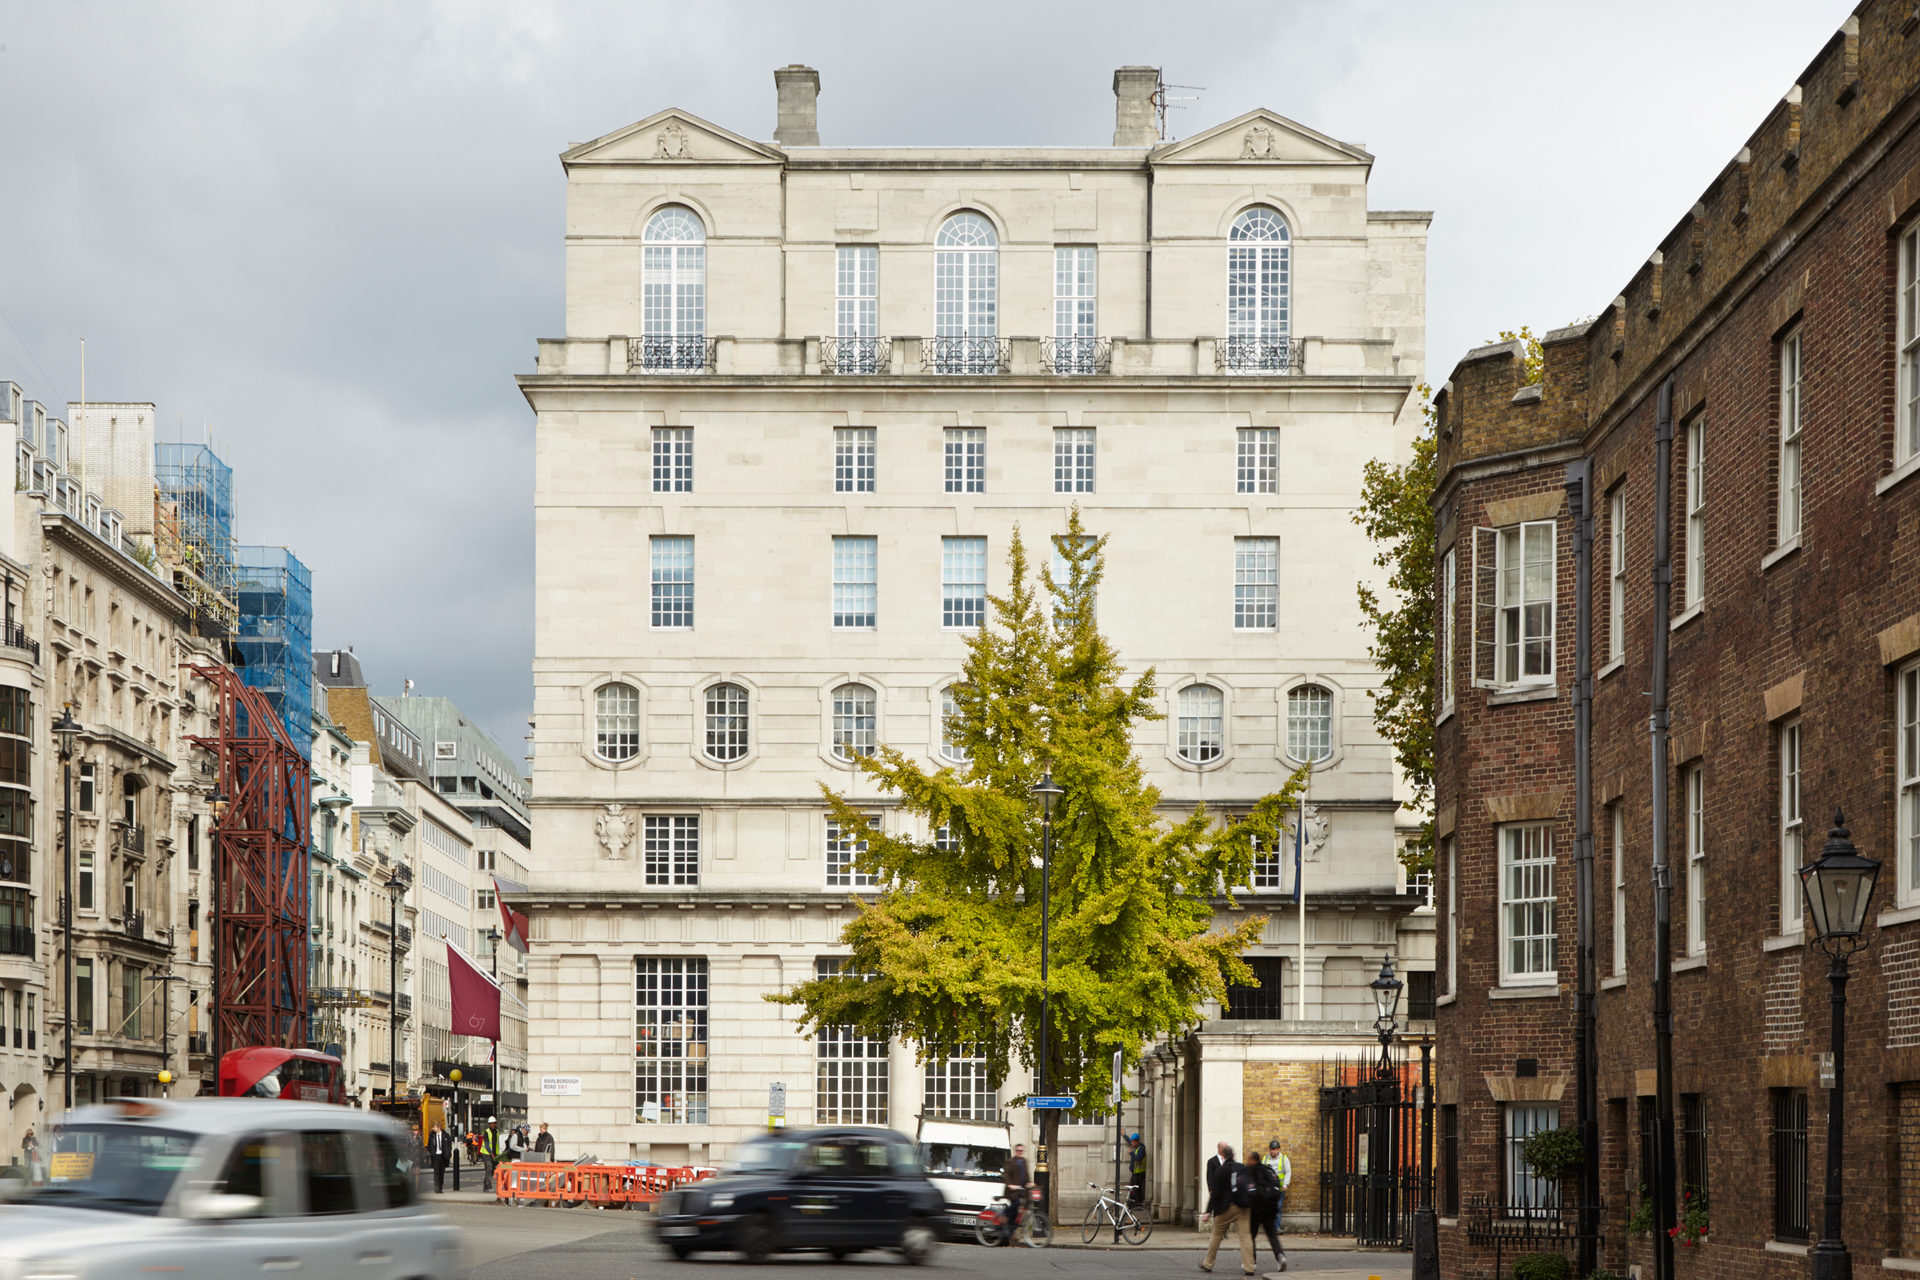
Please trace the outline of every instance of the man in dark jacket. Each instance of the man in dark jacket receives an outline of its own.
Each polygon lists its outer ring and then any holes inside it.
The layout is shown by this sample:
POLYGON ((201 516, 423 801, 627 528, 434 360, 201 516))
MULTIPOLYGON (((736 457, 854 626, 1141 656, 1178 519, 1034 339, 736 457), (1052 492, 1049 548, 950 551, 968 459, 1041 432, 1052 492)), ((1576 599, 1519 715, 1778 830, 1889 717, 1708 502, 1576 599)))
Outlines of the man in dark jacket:
POLYGON ((1211 1272, 1221 1243, 1230 1229, 1234 1232, 1240 1249, 1243 1274, 1255 1275, 1255 1258, 1247 1216, 1255 1194, 1250 1171, 1236 1161, 1233 1148, 1221 1142, 1217 1157, 1208 1164, 1209 1199, 1207 1212, 1212 1224, 1209 1245, 1200 1266, 1203 1271, 1211 1272))
POLYGON ((1256 1254, 1260 1233, 1264 1230, 1273 1249, 1275 1260, 1283 1271, 1287 1268, 1285 1254, 1278 1235, 1277 1220, 1281 1197, 1281 1188, 1277 1170, 1266 1161, 1257 1161, 1244 1166, 1253 1177, 1255 1202, 1250 1209, 1250 1233, 1256 1254))
POLYGON ((435 1188, 436 1193, 444 1192, 445 1173, 452 1156, 453 1144, 450 1136, 440 1124, 434 1124, 428 1143, 428 1156, 434 1172, 435 1188))
POLYGON ((1003 1168, 1003 1192, 1010 1205, 1008 1226, 1001 1243, 1010 1247, 1024 1214, 1033 1184, 1030 1167, 1026 1158, 1024 1145, 1016 1143, 1003 1168))
POLYGON ((533 1146, 533 1159, 537 1162, 551 1163, 555 1161, 555 1143, 547 1123, 542 1122, 533 1146))

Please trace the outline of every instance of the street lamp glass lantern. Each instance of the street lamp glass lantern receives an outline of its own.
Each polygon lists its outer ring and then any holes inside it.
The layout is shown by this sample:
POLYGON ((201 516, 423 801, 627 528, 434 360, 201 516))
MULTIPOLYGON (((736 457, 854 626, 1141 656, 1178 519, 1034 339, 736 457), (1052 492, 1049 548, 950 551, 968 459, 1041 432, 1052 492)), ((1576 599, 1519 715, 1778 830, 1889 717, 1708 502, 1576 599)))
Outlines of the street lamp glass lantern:
POLYGON ((71 703, 63 708, 60 716, 50 724, 50 729, 57 736, 59 743, 59 752, 63 758, 71 754, 74 741, 82 731, 82 725, 71 715, 71 703))
POLYGON ((1798 872, 1817 939, 1856 938, 1862 934, 1881 861, 1862 856, 1850 839, 1843 814, 1837 812, 1821 857, 1798 872))
POLYGON ((1380 1023, 1391 1025, 1396 1019, 1398 1005, 1404 984, 1394 973, 1391 954, 1384 958, 1380 973, 1370 985, 1375 999, 1380 1023))
POLYGON ((1063 789, 1051 779, 1050 767, 1044 769, 1042 779, 1030 788, 1031 793, 1042 800, 1044 812, 1049 816, 1055 799, 1064 793, 1063 789))

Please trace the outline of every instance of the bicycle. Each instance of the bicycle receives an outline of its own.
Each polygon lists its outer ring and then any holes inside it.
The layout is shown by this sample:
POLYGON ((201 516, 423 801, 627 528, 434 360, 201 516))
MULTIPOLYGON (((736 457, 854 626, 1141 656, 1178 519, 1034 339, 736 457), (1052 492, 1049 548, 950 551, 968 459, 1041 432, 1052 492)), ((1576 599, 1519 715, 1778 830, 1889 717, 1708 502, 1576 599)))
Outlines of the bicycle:
MULTIPOLYGON (((976 1222, 976 1240, 983 1246, 996 1246, 1008 1238, 1008 1222, 1013 1206, 1005 1196, 997 1197, 979 1211, 976 1222)), ((1044 1211, 1030 1201, 1016 1229, 1026 1245, 1033 1248, 1046 1248, 1051 1240, 1051 1225, 1044 1211)))
POLYGON ((1137 1246, 1145 1243, 1152 1233, 1153 1223, 1150 1216, 1136 1213, 1132 1207, 1115 1197, 1113 1189, 1103 1189, 1093 1182, 1088 1186, 1100 1193, 1095 1205, 1090 1207, 1083 1223, 1083 1244, 1092 1244, 1103 1231, 1114 1231, 1128 1244, 1137 1246))

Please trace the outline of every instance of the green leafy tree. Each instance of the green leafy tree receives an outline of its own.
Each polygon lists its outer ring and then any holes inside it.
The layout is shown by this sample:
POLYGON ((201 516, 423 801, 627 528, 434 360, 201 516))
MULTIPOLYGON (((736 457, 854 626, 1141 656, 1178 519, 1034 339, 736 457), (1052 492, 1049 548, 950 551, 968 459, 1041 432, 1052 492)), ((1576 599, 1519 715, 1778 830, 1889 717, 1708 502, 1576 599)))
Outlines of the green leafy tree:
POLYGON ((1134 1065, 1145 1045, 1193 1026, 1203 1000, 1223 998, 1229 982, 1253 980, 1240 955, 1259 938, 1262 917, 1216 929, 1212 904, 1223 887, 1247 883, 1258 841, 1274 848, 1304 775, 1298 774, 1239 820, 1221 823, 1201 807, 1181 821, 1165 821, 1131 742, 1135 728, 1159 718, 1152 670, 1131 679, 1095 620, 1095 596, 1103 574, 1104 540, 1086 537, 1077 507, 1057 544, 1067 565, 1066 582, 1049 584, 1051 616, 1044 612, 1018 528, 1010 544, 1010 591, 990 598, 988 620, 970 641, 948 733, 966 764, 932 770, 890 745, 856 762, 860 770, 946 838, 929 842, 871 825, 860 807, 823 786, 833 817, 868 848, 858 862, 886 888, 844 926, 851 959, 842 975, 815 978, 769 999, 795 1007, 804 1028, 849 1025, 868 1035, 911 1039, 924 1061, 966 1048, 985 1057, 991 1079, 1003 1080, 1014 1060, 1037 1068, 1041 1017, 1041 805, 1030 792, 1048 766, 1063 794, 1055 801, 1050 891, 1050 1006, 1046 1088, 1098 1105, 1109 1095, 1112 1052, 1134 1065))
MULTIPOLYGON (((1353 518, 1375 545, 1374 564, 1388 571, 1385 595, 1362 583, 1357 590, 1364 622, 1372 633, 1369 652, 1383 678, 1373 695, 1375 727, 1394 749, 1395 760, 1412 791, 1411 808, 1429 815, 1418 836, 1404 845, 1400 856, 1409 872, 1430 871, 1433 864, 1433 825, 1432 818, 1434 730, 1434 521, 1430 500, 1435 484, 1435 440, 1429 404, 1425 431, 1415 440, 1411 459, 1402 466, 1374 459, 1364 467, 1361 503, 1353 518)), ((1429 391, 1422 385, 1418 390, 1424 401, 1429 391)))

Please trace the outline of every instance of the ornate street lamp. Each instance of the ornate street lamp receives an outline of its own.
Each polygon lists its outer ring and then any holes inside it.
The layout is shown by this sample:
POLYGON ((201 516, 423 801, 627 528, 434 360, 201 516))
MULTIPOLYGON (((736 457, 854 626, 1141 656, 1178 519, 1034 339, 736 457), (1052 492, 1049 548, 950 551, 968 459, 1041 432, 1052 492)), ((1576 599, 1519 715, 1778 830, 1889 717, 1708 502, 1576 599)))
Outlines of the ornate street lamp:
POLYGON ((83 727, 71 716, 72 704, 68 703, 50 727, 57 739, 63 774, 62 840, 64 863, 61 903, 64 952, 63 967, 64 1010, 63 1047, 64 1106, 69 1114, 74 1106, 73 1047, 73 969, 74 861, 72 827, 72 758, 77 738, 83 727))
POLYGON ((1374 1110, 1369 1126, 1369 1186, 1367 1235, 1375 1240, 1384 1239, 1393 1222, 1392 1204, 1395 1175, 1393 1131, 1398 1089, 1389 1048, 1397 1029, 1397 1011, 1404 984, 1394 972, 1392 955, 1386 955, 1378 975, 1370 985, 1378 1013, 1373 1025, 1381 1045, 1381 1055, 1371 1093, 1374 1110))
POLYGON ((1845 993, 1851 954, 1867 945, 1862 933, 1881 861, 1862 856, 1850 840, 1843 813, 1837 812, 1826 844, 1818 860, 1800 869, 1799 876, 1817 939, 1830 958, 1831 1011, 1830 1042, 1833 1070, 1830 1092, 1822 1237, 1812 1251, 1812 1280, 1851 1280, 1851 1258, 1841 1238, 1841 1177, 1844 1125, 1845 1053, 1844 1041, 1845 993))
POLYGON ((400 1017, 397 977, 398 971, 398 915, 400 900, 408 885, 408 880, 402 873, 405 864, 396 864, 384 886, 389 892, 389 1022, 389 1098, 398 1098, 398 1033, 400 1017))
POLYGON ((208 844, 209 881, 211 890, 211 908, 209 912, 209 928, 211 943, 211 1043, 216 1081, 220 1062, 225 1052, 223 986, 223 966, 221 926, 224 919, 222 861, 220 841, 224 820, 230 808, 229 798, 217 785, 207 801, 212 822, 208 844))
MULTIPOLYGON (((1042 1009, 1037 1061, 1035 1094, 1047 1097, 1049 1041, 1050 862, 1052 835, 1052 809, 1055 802, 1065 791, 1052 780, 1049 764, 1044 766, 1042 779, 1030 788, 1031 793, 1040 798, 1043 808, 1043 830, 1041 908, 1042 913, 1041 946, 1042 1009)), ((1051 1197, 1050 1150, 1048 1140, 1058 1131, 1053 1121, 1057 1113, 1050 1110, 1042 1117, 1042 1138, 1037 1156, 1035 1175, 1040 1184, 1044 1210, 1051 1222, 1054 1208, 1051 1197)))
POLYGON ((1390 1073, 1389 1045, 1397 1029, 1397 1011, 1404 984, 1395 974, 1391 955, 1386 955, 1379 974, 1369 985, 1374 997, 1378 1013, 1373 1025, 1382 1047, 1380 1074, 1385 1075, 1390 1073))

